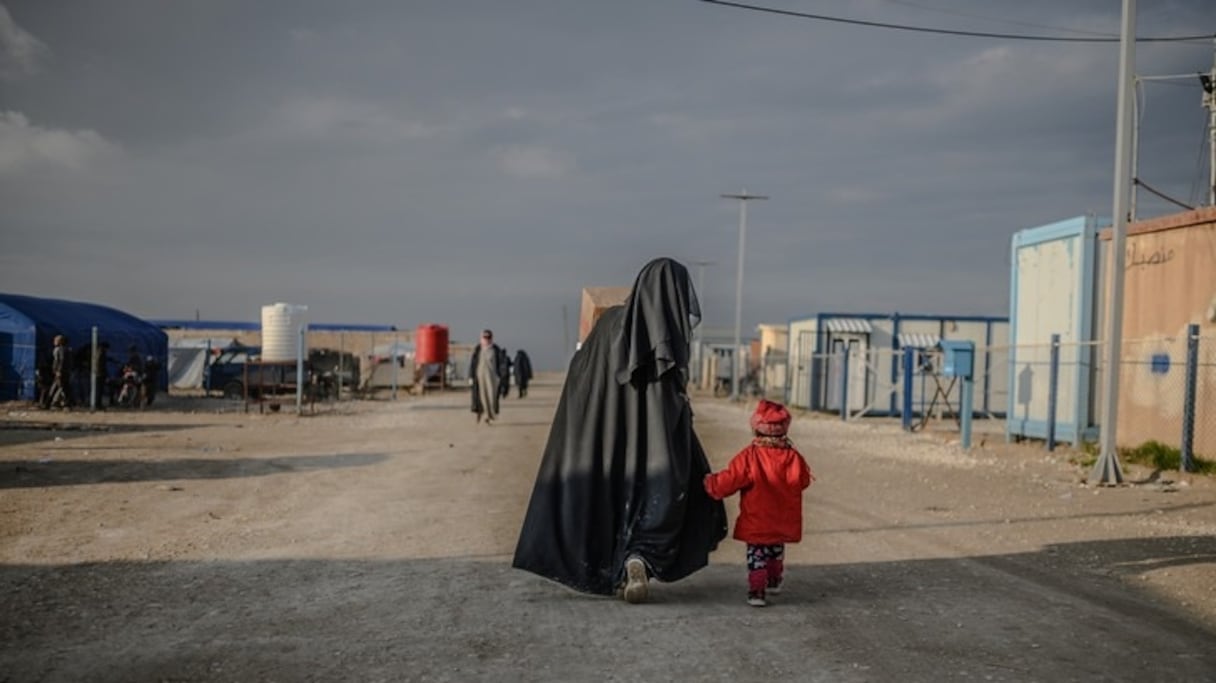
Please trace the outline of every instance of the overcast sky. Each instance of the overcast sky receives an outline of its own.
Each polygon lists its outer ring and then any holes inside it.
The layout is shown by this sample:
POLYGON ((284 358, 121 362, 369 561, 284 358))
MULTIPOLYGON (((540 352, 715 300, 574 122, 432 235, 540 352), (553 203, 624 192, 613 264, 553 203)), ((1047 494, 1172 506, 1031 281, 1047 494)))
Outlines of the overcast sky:
MULTIPOLYGON (((562 365, 563 305, 574 337, 582 286, 626 285, 653 256, 710 261, 701 298, 709 327, 732 326, 739 205, 717 195, 744 189, 773 197, 750 205, 743 323, 778 322, 823 310, 1007 315, 1009 241, 1016 230, 1111 207, 1118 45, 1056 44, 904 33, 769 15, 686 0, 401 0, 333 2, 176 2, 113 0, 65 3, 30 0, 0 4, 0 291, 95 301, 151 318, 259 319, 261 305, 280 301, 308 305, 313 321, 385 324, 447 323, 456 339, 471 341, 482 326, 493 327, 504 347, 528 349, 542 368, 562 365)), ((756 0, 768 6, 864 19, 969 30, 1064 35, 1047 27, 1118 34, 1119 0, 983 2, 964 0, 756 0)), ((1186 203, 1201 198, 1207 163, 1198 79, 1145 87, 1140 176, 1186 203)), ((1216 34, 1216 1, 1156 0, 1140 3, 1140 36, 1216 34)), ((1140 44, 1136 68, 1141 75, 1194 73, 1211 68, 1212 43, 1140 44)), ((1171 206, 1142 196, 1142 216, 1169 213, 1171 206)))

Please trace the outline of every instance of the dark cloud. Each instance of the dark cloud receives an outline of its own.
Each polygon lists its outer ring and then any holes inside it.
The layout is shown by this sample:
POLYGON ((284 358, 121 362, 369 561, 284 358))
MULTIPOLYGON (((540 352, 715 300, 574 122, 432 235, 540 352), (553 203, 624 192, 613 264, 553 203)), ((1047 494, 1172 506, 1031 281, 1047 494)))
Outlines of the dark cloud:
MULTIPOLYGON (((132 1, 73 3, 15 2, 0 17, 0 64, 32 64, 0 91, 1 290, 101 300, 147 316, 257 319, 259 305, 280 300, 307 304, 314 319, 374 323, 448 322, 459 339, 490 325, 508 347, 529 347, 542 366, 561 363, 562 307, 573 324, 583 285, 629 285, 642 263, 658 255, 718 261, 704 271, 706 324, 723 327, 732 321, 738 207, 717 194, 746 188, 773 196, 752 208, 747 251, 746 323, 777 322, 823 309, 998 314, 1006 311, 1008 244, 1014 230, 1088 212, 1110 213, 1117 50, 1113 45, 1049 45, 902 34, 756 15, 691 1, 543 2, 164 3, 132 1), (35 58, 14 61, 14 44, 37 45, 35 58)), ((1191 198, 1204 120, 1195 83, 1147 87, 1140 171, 1158 187, 1191 198)), ((1046 0, 963 10, 1011 21, 1116 32, 1119 8, 1104 0, 1060 4, 1046 0)), ((872 0, 840 4, 832 10, 864 18, 1019 32, 1041 29, 872 0)), ((1141 34, 1202 33, 1216 26, 1216 9, 1204 0, 1141 7, 1141 34)), ((1140 73, 1188 73, 1210 67, 1211 44, 1140 46, 1140 73)), ((1145 198, 1145 212, 1169 210, 1145 198)))

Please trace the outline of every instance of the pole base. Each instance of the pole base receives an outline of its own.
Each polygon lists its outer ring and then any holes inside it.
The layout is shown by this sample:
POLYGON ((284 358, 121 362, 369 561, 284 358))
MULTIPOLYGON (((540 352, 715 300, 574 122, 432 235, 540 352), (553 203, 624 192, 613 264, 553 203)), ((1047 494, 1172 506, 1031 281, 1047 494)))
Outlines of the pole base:
POLYGON ((1125 483, 1117 455, 1108 451, 1101 454, 1090 473, 1088 483, 1092 485, 1113 486, 1125 483))

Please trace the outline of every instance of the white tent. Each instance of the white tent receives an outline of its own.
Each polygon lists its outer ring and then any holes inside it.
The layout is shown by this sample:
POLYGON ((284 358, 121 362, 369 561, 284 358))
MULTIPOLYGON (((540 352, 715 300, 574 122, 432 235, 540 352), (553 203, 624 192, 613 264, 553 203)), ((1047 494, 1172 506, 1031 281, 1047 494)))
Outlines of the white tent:
POLYGON ((231 341, 227 339, 183 339, 170 341, 168 358, 169 387, 179 389, 202 389, 204 382, 204 374, 208 359, 213 350, 224 349, 231 341))

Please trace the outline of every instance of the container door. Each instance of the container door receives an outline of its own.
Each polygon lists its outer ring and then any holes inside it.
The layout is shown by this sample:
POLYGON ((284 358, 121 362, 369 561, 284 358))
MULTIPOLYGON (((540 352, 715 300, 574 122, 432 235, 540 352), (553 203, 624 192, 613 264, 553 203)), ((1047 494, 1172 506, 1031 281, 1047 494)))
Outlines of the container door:
POLYGON ((847 349, 845 340, 838 338, 832 338, 830 348, 830 355, 826 360, 827 369, 826 376, 826 400, 825 404, 828 411, 840 411, 842 384, 841 377, 843 370, 843 355, 847 349))
POLYGON ((867 363, 867 345, 864 339, 852 338, 848 340, 849 368, 849 381, 848 398, 849 410, 853 412, 862 410, 866 407, 868 399, 868 377, 869 369, 867 363))
POLYGON ((796 406, 806 408, 812 407, 812 397, 815 333, 810 331, 801 331, 798 335, 795 358, 791 360, 791 403, 796 406))

